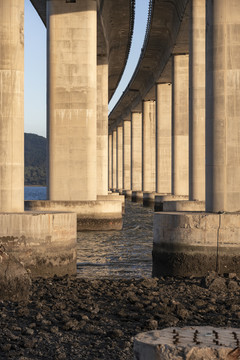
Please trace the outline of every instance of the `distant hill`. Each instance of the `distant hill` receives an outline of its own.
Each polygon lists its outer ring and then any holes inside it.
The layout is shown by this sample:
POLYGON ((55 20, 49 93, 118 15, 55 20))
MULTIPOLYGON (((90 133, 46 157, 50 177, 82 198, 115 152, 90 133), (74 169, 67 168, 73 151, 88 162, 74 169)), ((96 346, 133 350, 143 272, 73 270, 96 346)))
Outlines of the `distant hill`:
POLYGON ((47 141, 44 137, 34 134, 28 133, 24 133, 24 146, 25 168, 25 185, 41 185, 46 186, 46 171, 47 141))

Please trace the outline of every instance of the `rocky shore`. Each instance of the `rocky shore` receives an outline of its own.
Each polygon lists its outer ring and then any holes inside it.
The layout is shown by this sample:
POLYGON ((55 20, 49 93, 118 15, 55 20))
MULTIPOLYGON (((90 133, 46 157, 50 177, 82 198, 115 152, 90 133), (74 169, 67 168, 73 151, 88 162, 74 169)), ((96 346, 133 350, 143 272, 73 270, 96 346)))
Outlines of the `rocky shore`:
POLYGON ((16 359, 20 360, 35 359, 72 359, 96 360, 100 359, 109 360, 133 360, 133 338, 137 333, 147 331, 151 329, 160 329, 171 326, 200 325, 212 325, 218 327, 227 326, 240 327, 240 279, 233 274, 223 277, 219 277, 212 272, 205 278, 172 278, 127 280, 119 279, 86 280, 74 277, 69 277, 33 280, 29 302, 0 302, 0 359, 16 359))

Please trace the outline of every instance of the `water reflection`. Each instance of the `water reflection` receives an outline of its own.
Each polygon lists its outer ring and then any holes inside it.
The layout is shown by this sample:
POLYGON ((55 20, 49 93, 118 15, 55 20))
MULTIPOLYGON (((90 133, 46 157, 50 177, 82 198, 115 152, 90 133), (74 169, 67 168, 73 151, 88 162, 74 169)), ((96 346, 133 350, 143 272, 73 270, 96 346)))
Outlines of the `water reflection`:
POLYGON ((152 266, 153 218, 153 211, 147 208, 144 208, 138 204, 126 201, 126 212, 123 221, 123 231, 97 232, 82 232, 78 233, 78 248, 77 252, 78 270, 79 277, 92 278, 96 277, 101 278, 119 277, 123 278, 140 277, 151 277, 152 266))

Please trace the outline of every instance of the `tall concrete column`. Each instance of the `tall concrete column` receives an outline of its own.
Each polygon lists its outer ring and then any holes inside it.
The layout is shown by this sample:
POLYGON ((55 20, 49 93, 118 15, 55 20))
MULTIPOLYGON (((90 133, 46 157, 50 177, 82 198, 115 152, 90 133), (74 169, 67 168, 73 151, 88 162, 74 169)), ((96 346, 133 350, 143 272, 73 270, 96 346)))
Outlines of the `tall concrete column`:
POLYGON ((187 196, 189 193, 189 55, 174 55, 173 60, 173 70, 172 77, 173 81, 172 86, 172 99, 173 103, 172 116, 172 191, 173 195, 183 195, 187 196))
POLYGON ((127 120, 124 120, 123 123, 123 189, 128 190, 132 189, 131 188, 131 121, 127 120))
POLYGON ((117 188, 117 130, 115 129, 112 134, 112 188, 115 189, 117 188))
POLYGON ((131 189, 135 191, 141 191, 142 189, 142 113, 132 113, 131 116, 131 189))
POLYGON ((172 185, 171 181, 172 173, 172 126, 171 122, 172 116, 172 85, 164 83, 165 84, 157 84, 156 87, 156 192, 170 194, 172 190, 172 185))
POLYGON ((142 127, 143 141, 143 191, 154 192, 156 189, 156 129, 156 120, 155 101, 143 101, 143 119, 142 117, 143 123, 142 127))
POLYGON ((24 0, 0 0, 0 98, 0 212, 21 212, 24 208, 24 0))
POLYGON ((207 60, 206 79, 207 83, 206 106, 206 210, 210 212, 234 212, 240 210, 240 125, 239 117, 240 111, 240 44, 239 40, 240 28, 240 2, 235 0, 222 0, 220 1, 207 1, 207 22, 209 25, 207 29, 207 60))
POLYGON ((206 2, 202 0, 192 0, 192 10, 190 32, 190 53, 189 61, 190 65, 189 80, 190 87, 189 110, 189 199, 204 201, 205 199, 205 75, 205 54, 206 20, 206 2))
POLYGON ((108 62, 106 57, 100 56, 97 60, 97 195, 108 195, 108 62))
POLYGON ((48 51, 48 131, 49 153, 49 200, 96 200, 96 145, 97 133, 96 129, 97 85, 97 46, 96 42, 97 36, 96 0, 85 0, 72 3, 56 0, 48 0, 47 5, 48 51))
POLYGON ((117 127, 117 189, 123 189, 123 126, 122 124, 117 127))
POLYGON ((113 139, 113 135, 111 134, 109 134, 108 139, 108 188, 111 189, 113 188, 113 170, 112 153, 113 139))

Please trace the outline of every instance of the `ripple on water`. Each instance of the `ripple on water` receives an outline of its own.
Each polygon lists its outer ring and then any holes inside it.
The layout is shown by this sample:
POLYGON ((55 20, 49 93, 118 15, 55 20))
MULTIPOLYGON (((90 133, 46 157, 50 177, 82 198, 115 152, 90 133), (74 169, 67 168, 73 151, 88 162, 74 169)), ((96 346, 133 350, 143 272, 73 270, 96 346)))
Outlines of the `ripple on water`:
POLYGON ((82 278, 110 278, 114 277, 127 278, 151 277, 152 267, 152 253, 153 231, 153 211, 148 208, 144 208, 138 204, 126 201, 125 215, 123 217, 123 231, 100 231, 78 232, 77 259, 78 276, 82 278))

